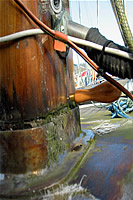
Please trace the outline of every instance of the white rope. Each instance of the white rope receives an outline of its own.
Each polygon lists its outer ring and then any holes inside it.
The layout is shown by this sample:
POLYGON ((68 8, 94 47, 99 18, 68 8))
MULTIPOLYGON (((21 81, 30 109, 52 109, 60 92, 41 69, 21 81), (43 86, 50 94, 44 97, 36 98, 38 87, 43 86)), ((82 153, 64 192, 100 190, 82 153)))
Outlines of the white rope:
POLYGON ((40 29, 28 29, 30 30, 25 30, 20 32, 16 32, 16 33, 1 37, 0 38, 0 43, 5 42, 11 41, 14 40, 19 39, 23 37, 26 37, 38 34, 44 34, 44 32, 40 29))
MULTIPOLYGON (((30 30, 26 30, 19 32, 17 32, 13 34, 1 37, 0 38, 0 43, 6 42, 18 39, 25 37, 26 37, 38 34, 42 34, 46 33, 44 32, 40 29, 28 29, 30 30)), ((103 47, 102 45, 99 45, 92 42, 77 38, 70 36, 68 36, 68 39, 77 44, 78 44, 90 47, 101 51, 103 47)), ((116 49, 108 47, 106 47, 105 50, 106 53, 108 53, 120 56, 128 59, 133 60, 133 54, 129 53, 116 49)))
MULTIPOLYGON (((69 36, 68 35, 68 39, 77 44, 83 45, 86 46, 102 51, 103 46, 101 45, 99 45, 95 43, 81 39, 69 36)), ((106 47, 105 50, 106 53, 108 53, 121 56, 122 57, 132 60, 133 60, 133 55, 132 53, 128 53, 120 50, 108 47, 106 47)))

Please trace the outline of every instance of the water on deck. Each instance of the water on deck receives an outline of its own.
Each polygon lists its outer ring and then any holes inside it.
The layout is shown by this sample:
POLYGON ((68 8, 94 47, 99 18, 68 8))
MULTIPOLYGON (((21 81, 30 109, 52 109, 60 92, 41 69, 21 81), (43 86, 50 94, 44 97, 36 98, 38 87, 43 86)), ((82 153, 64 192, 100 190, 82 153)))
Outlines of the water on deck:
MULTIPOLYGON (((27 198, 21 197, 16 199, 21 199, 26 200, 30 199, 35 200, 94 200, 98 199, 103 200, 133 200, 133 133, 133 119, 117 118, 111 119, 111 112, 104 108, 99 108, 91 104, 80 105, 80 109, 81 127, 82 131, 79 137, 72 148, 72 150, 66 163, 64 162, 63 170, 69 167, 70 169, 74 159, 77 160, 79 156, 81 158, 76 165, 67 176, 57 187, 55 186, 46 189, 46 188, 39 190, 39 193, 37 190, 33 190, 31 195, 27 198), (90 142, 91 138, 93 140, 90 142)), ((59 171, 63 169, 54 169, 59 171)), ((133 113, 130 114, 133 116, 133 113)))
MULTIPOLYGON (((38 199, 47 200, 98 200, 96 199, 105 200, 133 200, 133 123, 132 119, 118 118, 111 119, 111 112, 104 108, 98 108, 90 104, 87 105, 80 105, 80 111, 81 125, 82 131, 81 135, 84 134, 88 138, 84 140, 84 145, 91 138, 95 138, 91 144, 82 158, 82 160, 76 167, 75 171, 73 171, 65 184, 59 186, 57 189, 49 190, 41 195, 38 199)), ((80 140, 78 140, 77 145, 75 149, 78 157, 80 151, 82 151, 82 145, 80 145, 80 140)))
MULTIPOLYGON (((111 119, 111 113, 107 110, 103 108, 97 108, 93 106, 88 105, 80 106, 81 121, 81 125, 83 130, 93 130, 96 135, 95 140, 86 156, 83 164, 72 182, 70 182, 74 184, 80 182, 80 181, 84 175, 82 183, 82 187, 90 191, 91 194, 95 196, 95 198, 103 200, 133 200, 133 120, 131 119, 117 118, 111 119)), ((89 199, 84 195, 79 195, 76 199, 89 199)))

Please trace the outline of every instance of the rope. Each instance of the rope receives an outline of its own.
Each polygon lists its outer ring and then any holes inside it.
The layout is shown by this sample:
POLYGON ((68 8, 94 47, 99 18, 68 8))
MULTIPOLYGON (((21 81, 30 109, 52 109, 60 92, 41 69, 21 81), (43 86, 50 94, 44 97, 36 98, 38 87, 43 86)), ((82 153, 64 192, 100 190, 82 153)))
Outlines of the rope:
MULTIPOLYGON (((20 7, 41 29, 48 34, 53 38, 57 40, 60 40, 67 44, 72 48, 87 62, 95 71, 99 73, 100 69, 98 65, 93 62, 85 53, 83 53, 81 49, 76 45, 68 39, 67 35, 64 34, 60 32, 56 31, 55 31, 50 28, 36 17, 24 4, 21 0, 14 0, 20 7)), ((102 74, 102 75, 105 79, 111 83, 125 94, 133 100, 133 95, 121 85, 116 81, 109 76, 108 75, 107 73, 102 74)))
MULTIPOLYGON (((36 29, 38 28, 34 29, 31 29, 18 32, 8 35, 0 37, 0 43, 7 42, 25 37, 33 36, 39 34, 45 34, 45 32, 40 29, 36 29)), ((96 44, 96 43, 81 39, 74 37, 68 35, 68 39, 73 42, 77 44, 90 47, 95 49, 98 50, 102 51, 103 47, 102 45, 96 44)), ((126 58, 130 60, 133 60, 133 54, 128 52, 126 52, 122 50, 111 48, 106 46, 106 49, 105 47, 104 52, 116 55, 121 57, 126 58)))
POLYGON ((116 117, 122 117, 126 118, 133 119, 133 117, 131 117, 126 113, 129 113, 133 111, 133 101, 129 98, 124 97, 120 97, 117 101, 113 102, 108 108, 108 110, 112 112, 112 117, 111 117, 112 119, 116 117))
POLYGON ((133 38, 128 22, 125 12, 125 10, 124 6, 122 2, 122 0, 111 0, 111 2, 115 8, 118 16, 117 18, 119 21, 120 29, 121 27, 124 37, 124 39, 127 44, 133 53, 133 38))

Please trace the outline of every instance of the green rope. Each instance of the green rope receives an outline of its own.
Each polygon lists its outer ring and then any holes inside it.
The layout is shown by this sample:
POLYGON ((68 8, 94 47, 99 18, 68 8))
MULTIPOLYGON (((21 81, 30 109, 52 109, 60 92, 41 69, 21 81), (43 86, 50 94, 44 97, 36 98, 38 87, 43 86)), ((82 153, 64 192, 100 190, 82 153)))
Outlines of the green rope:
POLYGON ((116 9, 120 24, 122 30, 127 44, 130 49, 131 49, 131 50, 133 54, 133 38, 128 22, 125 12, 124 6, 122 0, 114 0, 115 5, 116 9))

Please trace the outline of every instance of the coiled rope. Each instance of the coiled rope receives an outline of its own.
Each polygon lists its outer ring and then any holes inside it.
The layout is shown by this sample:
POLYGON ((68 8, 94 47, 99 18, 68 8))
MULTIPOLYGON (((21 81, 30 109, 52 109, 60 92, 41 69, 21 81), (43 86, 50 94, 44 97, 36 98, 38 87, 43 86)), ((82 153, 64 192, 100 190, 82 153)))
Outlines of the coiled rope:
POLYGON ((111 118, 119 117, 130 118, 128 119, 133 119, 133 117, 131 117, 126 113, 129 113, 133 111, 133 101, 129 98, 124 97, 120 97, 117 101, 113 102, 108 108, 108 110, 112 112, 112 116, 111 118))

